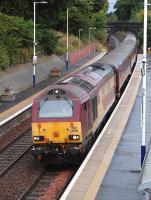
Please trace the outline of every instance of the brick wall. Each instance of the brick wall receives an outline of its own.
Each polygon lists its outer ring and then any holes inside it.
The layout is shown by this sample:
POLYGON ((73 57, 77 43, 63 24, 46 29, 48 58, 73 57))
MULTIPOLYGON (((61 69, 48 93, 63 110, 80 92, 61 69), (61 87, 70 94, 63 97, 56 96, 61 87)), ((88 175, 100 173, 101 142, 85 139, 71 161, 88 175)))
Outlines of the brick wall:
POLYGON ((80 50, 82 51, 72 52, 74 53, 69 53, 69 64, 74 64, 78 62, 80 60, 89 55, 89 53, 92 53, 96 51, 96 46, 94 43, 90 45, 90 46, 91 47, 87 46, 82 49, 80 50))

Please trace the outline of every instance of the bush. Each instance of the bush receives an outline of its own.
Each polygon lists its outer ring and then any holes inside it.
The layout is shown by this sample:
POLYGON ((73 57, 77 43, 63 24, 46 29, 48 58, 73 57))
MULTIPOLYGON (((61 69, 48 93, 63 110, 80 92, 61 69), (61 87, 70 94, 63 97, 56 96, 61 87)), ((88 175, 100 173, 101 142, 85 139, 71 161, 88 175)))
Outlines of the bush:
POLYGON ((39 29, 38 33, 37 34, 38 47, 37 48, 40 46, 44 46, 45 48, 46 54, 50 55, 50 54, 54 52, 56 48, 58 43, 57 41, 57 37, 53 31, 49 29, 45 28, 46 29, 39 29))
POLYGON ((8 55, 7 50, 2 43, 1 41, 0 44, 0 70, 5 70, 6 66, 8 66, 8 55))
POLYGON ((58 55, 62 55, 66 53, 66 51, 65 47, 63 47, 59 45, 60 46, 56 46, 58 47, 56 48, 54 53, 58 55))
POLYGON ((105 43, 106 43, 107 38, 107 34, 106 31, 102 30, 98 30, 100 31, 97 31, 95 35, 96 35, 96 37, 100 42, 105 43))

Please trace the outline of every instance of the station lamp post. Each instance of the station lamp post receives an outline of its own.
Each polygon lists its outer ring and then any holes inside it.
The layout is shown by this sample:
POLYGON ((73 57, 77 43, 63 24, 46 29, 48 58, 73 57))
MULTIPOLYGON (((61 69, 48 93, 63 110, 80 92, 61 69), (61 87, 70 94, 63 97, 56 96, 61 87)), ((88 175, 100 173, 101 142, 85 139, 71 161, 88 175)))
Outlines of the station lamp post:
POLYGON ((79 32, 79 58, 80 60, 80 56, 81 46, 81 37, 80 39, 81 35, 81 31, 83 31, 83 29, 79 29, 78 34, 79 32))
POLYGON ((96 30, 96 27, 90 27, 89 30, 89 55, 90 53, 90 49, 91 37, 91 30, 94 30, 92 29, 96 30))
POLYGON ((143 77, 142 94, 142 99, 141 114, 142 130, 142 136, 141 153, 141 167, 142 167, 144 160, 146 152, 146 143, 145 139, 146 135, 145 137, 146 127, 146 75, 147 59, 147 8, 150 4, 148 4, 147 0, 144 0, 144 28, 143 45, 143 58, 141 72, 143 77))
POLYGON ((36 75, 35 71, 36 71, 37 58, 36 51, 36 44, 37 46, 36 39, 36 26, 35 28, 36 24, 36 4, 46 4, 49 2, 43 1, 39 2, 34 2, 34 31, 33 46, 33 87, 35 87, 36 83, 36 75))
POLYGON ((68 69, 69 61, 69 9, 67 6, 67 28, 66 26, 67 30, 67 37, 66 50, 66 69, 68 69))

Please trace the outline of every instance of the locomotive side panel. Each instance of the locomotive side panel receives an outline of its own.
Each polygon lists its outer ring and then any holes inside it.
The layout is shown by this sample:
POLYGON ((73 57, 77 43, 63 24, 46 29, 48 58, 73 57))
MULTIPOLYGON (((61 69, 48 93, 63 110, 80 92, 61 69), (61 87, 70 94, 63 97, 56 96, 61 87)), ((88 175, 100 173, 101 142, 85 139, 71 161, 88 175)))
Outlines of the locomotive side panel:
POLYGON ((96 133, 95 132, 103 118, 104 118, 106 114, 111 107, 115 101, 115 77, 113 72, 112 71, 112 75, 105 80, 101 86, 99 86, 95 92, 94 94, 93 92, 93 96, 91 99, 91 107, 90 112, 91 110, 92 127, 91 130, 90 128, 88 133, 87 131, 87 135, 94 133, 96 133))

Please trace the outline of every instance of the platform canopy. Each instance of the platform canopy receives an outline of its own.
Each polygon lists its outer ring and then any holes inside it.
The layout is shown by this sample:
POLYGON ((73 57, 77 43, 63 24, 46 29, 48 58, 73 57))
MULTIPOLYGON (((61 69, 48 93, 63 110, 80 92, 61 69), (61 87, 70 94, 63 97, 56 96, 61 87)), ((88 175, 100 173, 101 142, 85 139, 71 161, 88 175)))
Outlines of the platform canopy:
POLYGON ((147 153, 146 154, 146 155, 143 165, 140 178, 139 183, 138 189, 139 191, 146 190, 151 191, 151 139, 150 141, 147 153))

